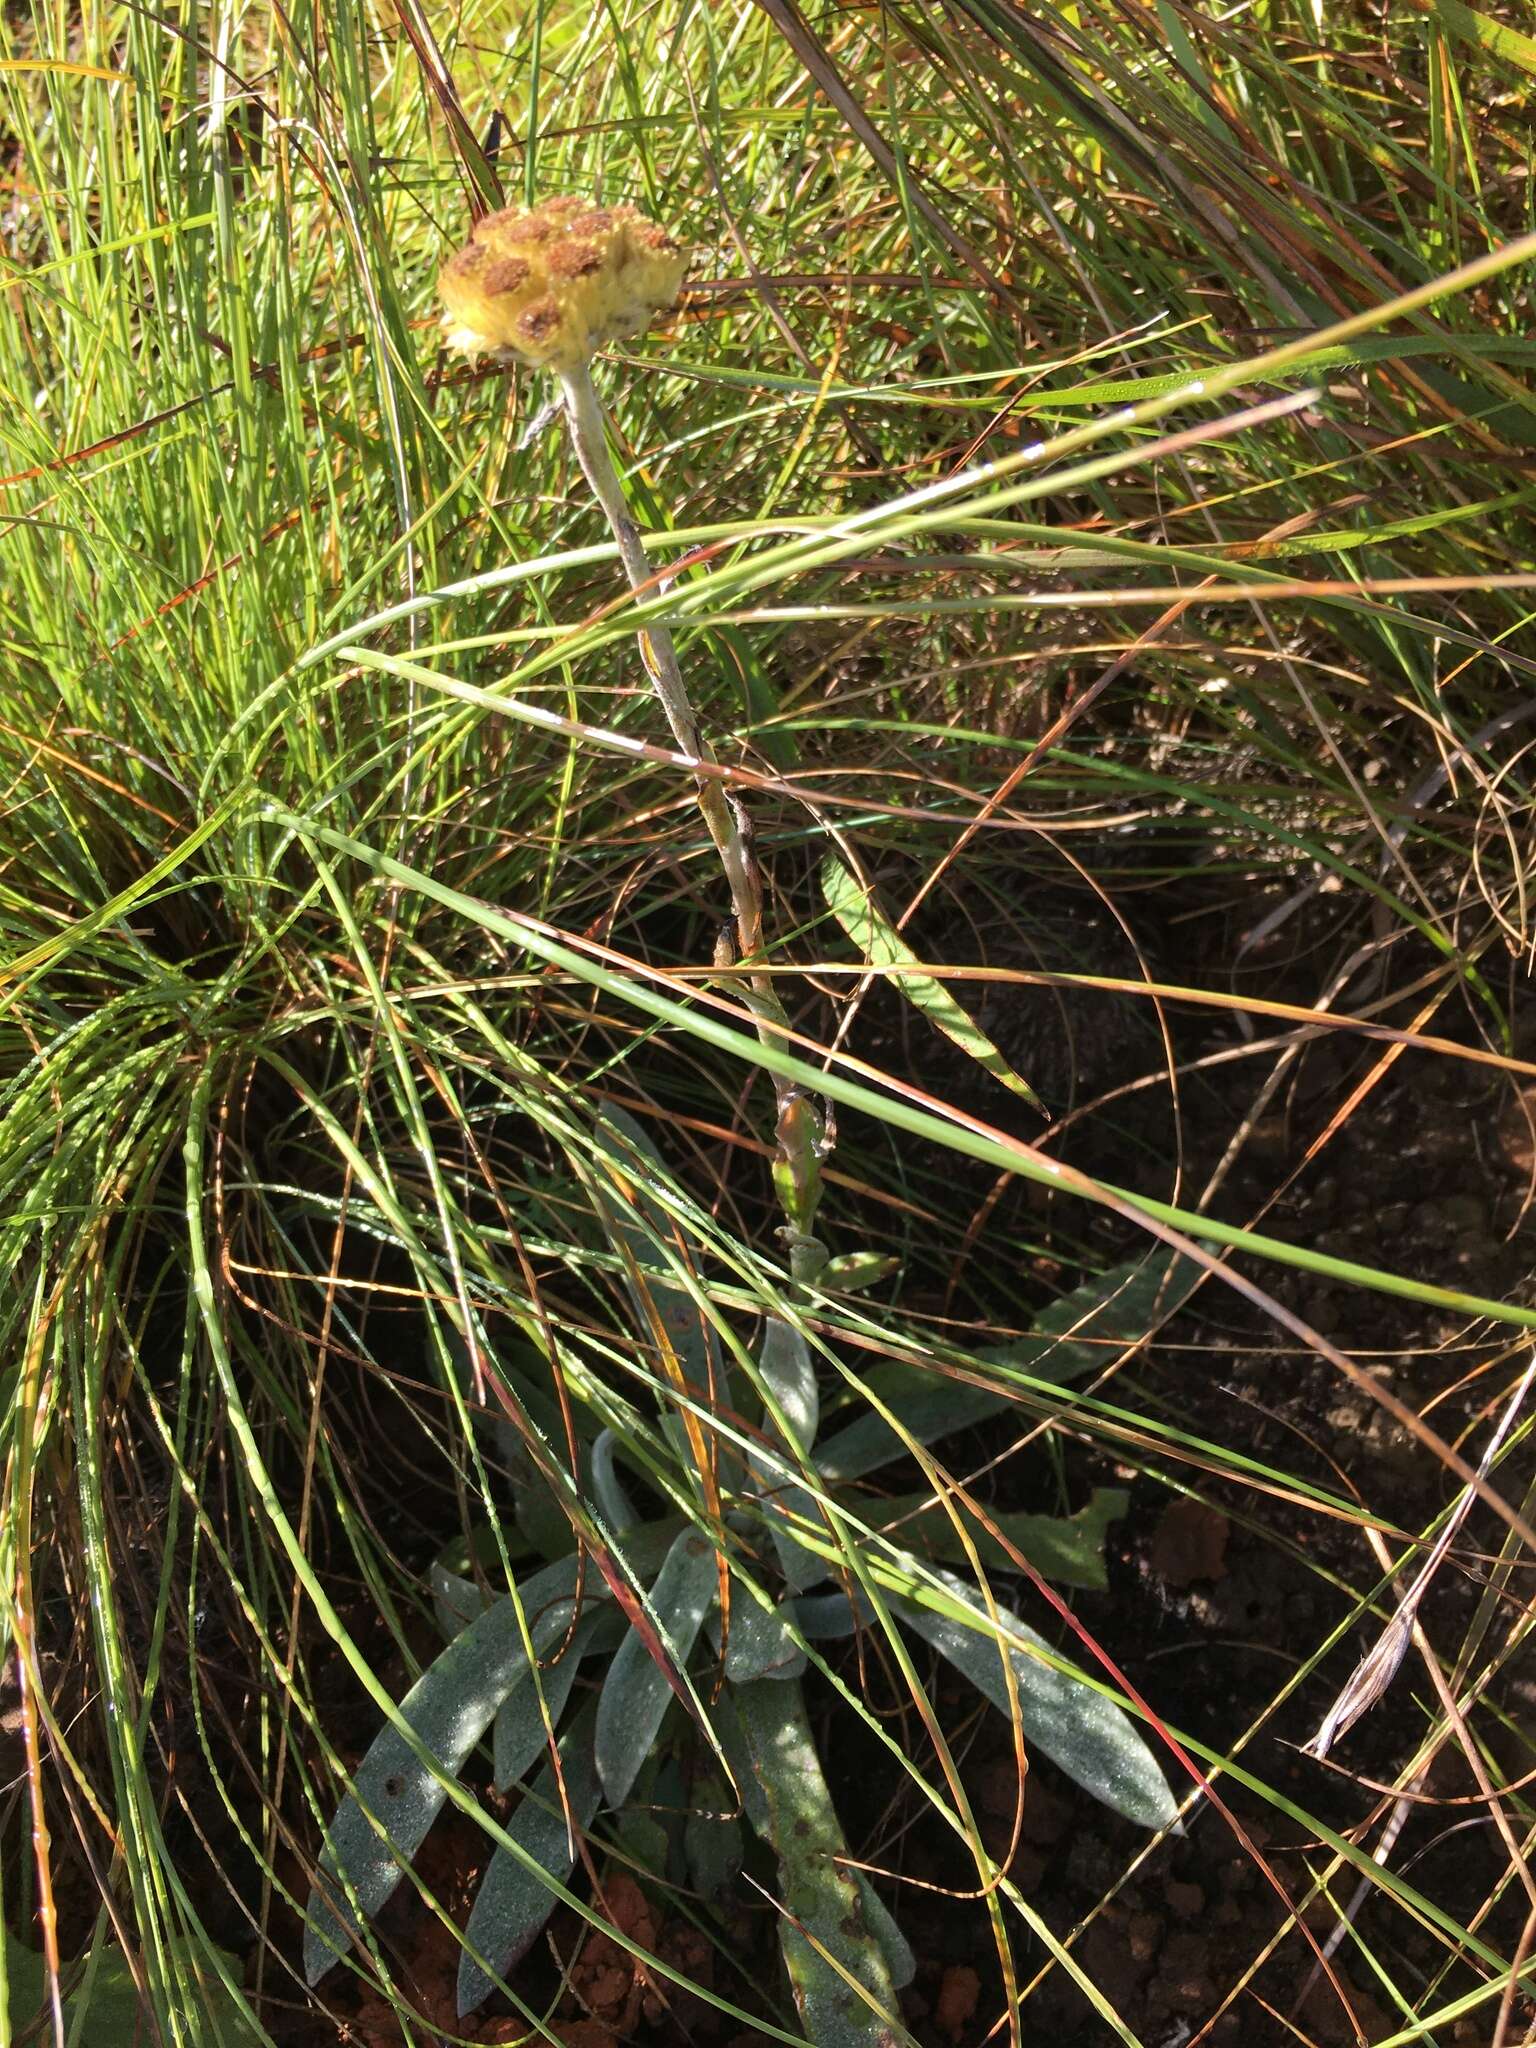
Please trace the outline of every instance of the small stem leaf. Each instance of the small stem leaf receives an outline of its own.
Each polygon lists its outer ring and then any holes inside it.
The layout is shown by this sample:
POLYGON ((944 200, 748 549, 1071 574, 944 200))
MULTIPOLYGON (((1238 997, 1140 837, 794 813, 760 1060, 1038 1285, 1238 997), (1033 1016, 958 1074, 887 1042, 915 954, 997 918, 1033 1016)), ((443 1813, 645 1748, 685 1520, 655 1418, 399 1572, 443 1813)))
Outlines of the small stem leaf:
POLYGON ((780 1317, 770 1316, 766 1324, 759 1365, 761 1377, 794 1433, 799 1450, 808 1453, 815 1441, 819 1424, 819 1395, 814 1363, 808 1344, 799 1330, 780 1317))
POLYGON ((933 1025, 1006 1088, 1038 1109, 1044 1109, 1034 1089, 1014 1071, 1000 1051, 938 979, 919 970, 921 963, 880 909, 871 891, 866 891, 839 858, 825 860, 821 872, 822 894, 834 918, 873 969, 897 968, 907 970, 890 977, 904 998, 927 1017, 933 1025))
POLYGON ((610 1805, 622 1805, 655 1741, 672 1692, 682 1685, 681 1677, 716 1589, 716 1553, 708 1541, 690 1529, 675 1539, 645 1606, 659 1642, 649 1646, 638 1628, 627 1634, 615 1655, 601 1693, 597 1715, 596 1758, 602 1785, 610 1805))
MULTIPOLYGON (((1002 1657, 1008 1655, 1016 1687, 1024 1741, 1049 1757, 1071 1778, 1112 1809, 1150 1829, 1165 1829, 1177 1825, 1177 1805, 1155 1756, 1126 1713, 1097 1689, 1057 1668, 1049 1645, 1007 1608, 997 1607, 998 1622, 1016 1642, 1004 1648, 979 1617, 973 1625, 893 1596, 890 1611, 956 1665, 1005 1716, 1013 1713, 1002 1657), (1030 1645, 1041 1653, 1038 1657, 1017 1644, 1030 1645)), ((973 1608, 979 1600, 976 1590, 941 1572, 935 1578, 960 1601, 973 1608)))
MULTIPOLYGON (((798 1448, 786 1445, 785 1460, 809 1453, 819 1426, 819 1395, 812 1356, 803 1336, 782 1318, 769 1317, 759 1365, 762 1380, 794 1432, 798 1448)), ((826 1577, 826 1565, 793 1536, 786 1517, 817 1524, 824 1520, 811 1493, 756 1454, 749 1461, 761 1487, 771 1536, 785 1581, 794 1592, 802 1591, 826 1577)), ((771 1417, 764 1421, 770 1436, 782 1438, 771 1417)))
POLYGON ((962 1519, 983 1567, 993 1572, 1018 1569, 1000 1537, 1019 1551, 1042 1576, 1059 1584, 1091 1590, 1105 1589, 1104 1547, 1108 1526, 1126 1515, 1129 1497, 1123 1489, 1095 1489, 1087 1505, 1072 1517, 1054 1517, 1018 1512, 988 1513, 984 1522, 955 1495, 940 1504, 931 1491, 859 1503, 865 1519, 925 1556, 957 1564, 970 1564, 969 1556, 951 1518, 962 1519))
POLYGON ((847 1293, 867 1290, 893 1277, 900 1269, 902 1260, 895 1256, 866 1251, 842 1254, 830 1259, 822 1271, 817 1284, 826 1291, 847 1293))
POLYGON ((781 1944, 802 2029, 813 2048, 891 2048, 906 2035, 897 2016, 897 1997, 883 1948, 867 1922, 858 1876, 844 1868, 848 1855, 798 1684, 757 1683, 735 1689, 740 1725, 763 1801, 763 1828, 779 1862, 785 1916, 781 1922, 781 1944))
MULTIPOLYGON (((1082 1378, 1113 1363, 1122 1352, 1151 1335, 1184 1300, 1198 1275, 1194 1264, 1161 1250, 1121 1265, 1061 1297, 1042 1313, 1029 1333, 1011 1344, 973 1353, 977 1372, 998 1367, 1055 1385, 1082 1378)), ((932 1367, 897 1361, 873 1368, 864 1378, 868 1390, 894 1414, 911 1437, 924 1445, 1009 1407, 1015 1394, 1005 1379, 982 1385, 932 1367)), ((824 1443, 816 1464, 825 1479, 849 1480, 865 1475, 904 1453, 904 1441, 881 1414, 870 1411, 859 1416, 824 1443)))
POLYGON ((583 1712, 559 1745, 569 1821, 552 1766, 547 1762, 508 1824, 507 1832, 532 1861, 521 1861, 503 1845, 498 1845, 479 1887, 466 1929, 457 1982, 457 2011, 461 2018, 475 2010, 496 1986, 476 1957, 482 1957, 495 1975, 504 1979, 529 1948, 554 1909, 555 1895, 539 1874, 545 1871, 555 1883, 566 1883, 576 1856, 569 1824, 585 1831, 599 1807, 601 1794, 593 1757, 593 1711, 583 1712))

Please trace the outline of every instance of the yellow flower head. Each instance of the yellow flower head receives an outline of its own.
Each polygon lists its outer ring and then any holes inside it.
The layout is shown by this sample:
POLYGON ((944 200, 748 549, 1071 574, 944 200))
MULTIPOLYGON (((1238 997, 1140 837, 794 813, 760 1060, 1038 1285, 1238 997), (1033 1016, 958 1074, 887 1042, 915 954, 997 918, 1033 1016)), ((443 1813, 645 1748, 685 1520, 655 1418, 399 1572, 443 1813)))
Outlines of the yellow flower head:
POLYGON ((528 211, 507 209, 483 217, 440 274, 438 291, 448 312, 449 345, 471 351, 510 350, 533 365, 568 370, 586 361, 606 342, 638 334, 676 301, 687 266, 687 252, 660 227, 630 206, 599 207, 575 198, 554 198, 528 211))

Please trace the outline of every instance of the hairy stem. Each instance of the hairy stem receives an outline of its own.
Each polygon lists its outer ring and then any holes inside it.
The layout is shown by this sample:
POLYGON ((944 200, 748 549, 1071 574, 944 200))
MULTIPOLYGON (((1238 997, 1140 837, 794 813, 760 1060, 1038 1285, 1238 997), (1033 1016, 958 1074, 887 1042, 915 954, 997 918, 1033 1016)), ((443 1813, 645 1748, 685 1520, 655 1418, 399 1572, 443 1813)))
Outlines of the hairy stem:
MULTIPOLYGON (((751 1007, 759 1036, 766 1042, 787 1042, 790 1026, 772 977, 763 970, 762 887, 747 814, 717 778, 701 770, 717 764, 684 685, 671 635, 664 627, 650 627, 638 634, 641 655, 679 752, 694 765, 697 802, 727 880, 734 918, 738 959, 748 972, 751 1007)), ((821 1162, 825 1133, 821 1111, 797 1085, 781 1079, 775 1081, 778 1116, 774 1180, 786 1221, 784 1230, 795 1278, 812 1281, 826 1264, 826 1250, 811 1232, 822 1189, 821 1162)), ((605 417, 587 365, 559 372, 572 440, 580 465, 608 521, 632 589, 650 586, 655 580, 609 453, 605 417)))

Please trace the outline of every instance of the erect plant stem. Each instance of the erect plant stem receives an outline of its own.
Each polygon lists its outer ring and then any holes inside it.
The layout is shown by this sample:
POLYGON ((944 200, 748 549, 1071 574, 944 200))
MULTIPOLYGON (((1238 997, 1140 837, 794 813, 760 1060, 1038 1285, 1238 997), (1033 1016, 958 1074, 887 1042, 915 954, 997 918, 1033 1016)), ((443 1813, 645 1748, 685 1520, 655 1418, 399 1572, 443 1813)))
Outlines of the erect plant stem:
MULTIPOLYGON (((734 916, 737 958, 748 974, 751 1007, 759 1036, 766 1042, 787 1041, 790 1026, 772 977, 763 970, 762 886, 746 813, 717 777, 699 771, 717 764, 684 685, 671 634, 655 625, 639 632, 640 653, 679 751, 695 766, 696 800, 726 877, 734 916)), ((811 1231, 822 1188, 821 1159, 825 1135, 821 1112, 798 1085, 776 1078, 778 1118, 774 1179, 785 1218, 784 1232, 795 1278, 812 1281, 826 1262, 827 1252, 811 1231)), ((559 373, 573 445, 582 469, 611 527, 631 588, 639 590, 655 581, 609 452, 606 420, 586 363, 559 373)))

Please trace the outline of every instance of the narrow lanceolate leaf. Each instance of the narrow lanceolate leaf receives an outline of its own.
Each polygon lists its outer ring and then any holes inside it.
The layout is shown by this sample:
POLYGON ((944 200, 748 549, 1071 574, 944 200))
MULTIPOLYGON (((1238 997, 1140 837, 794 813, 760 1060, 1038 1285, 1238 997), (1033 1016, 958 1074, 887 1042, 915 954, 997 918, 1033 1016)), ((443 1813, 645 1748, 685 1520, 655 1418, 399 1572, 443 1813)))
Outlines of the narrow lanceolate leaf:
POLYGON ((821 870, 823 895, 830 912, 873 969, 903 969, 891 978, 903 996, 946 1036, 1006 1088, 1043 1111, 1043 1107, 1034 1089, 1012 1068, 996 1046, 935 976, 920 972, 921 963, 883 913, 873 897, 837 858, 828 858, 821 870))
POLYGON ((931 1492, 881 1498, 877 1504, 866 1501, 859 1507, 865 1521, 927 1557, 968 1565, 972 1560, 954 1520, 960 1521, 982 1566, 989 1571, 1018 1570, 1012 1551, 1017 1551, 1041 1576, 1062 1585, 1102 1591, 1107 1583, 1104 1555, 1107 1528, 1127 1512, 1128 1496, 1123 1489, 1095 1489, 1087 1505, 1071 1518, 1015 1512, 976 1512, 952 1494, 941 1505, 931 1492))
MULTIPOLYGON (((532 1677, 522 1627, 512 1600, 502 1598, 463 1628, 402 1701, 400 1712, 438 1768, 435 1772, 392 1724, 372 1744, 329 1831, 322 1866, 326 1881, 311 1893, 304 1939, 304 1964, 308 1982, 316 1983, 350 1945, 356 1927, 341 1879, 345 1877, 363 1916, 373 1916, 391 1895, 447 1797, 442 1778, 456 1775, 513 1688, 532 1677)), ((569 1630, 575 1609, 576 1562, 573 1558, 537 1573, 520 1589, 523 1611, 536 1655, 550 1650, 569 1630)))
POLYGON ((916 1961, 914 1953, 894 1918, 865 1874, 861 1871, 854 1874, 867 1926, 883 1953, 894 1987, 899 1991, 910 1985, 916 1976, 916 1961))
POLYGON ((689 1812, 684 1831, 684 1845, 690 1881, 706 1902, 720 1900, 738 1877, 744 1858, 743 1832, 735 1793, 719 1769, 708 1759, 692 1775, 689 1790, 689 1812))
MULTIPOLYGON (((997 1607, 998 1623, 1010 1639, 1005 1646, 979 1615, 974 1625, 903 1599, 891 1599, 891 1611, 955 1665, 1005 1715, 1014 1712, 1002 1659, 1006 1654, 1015 1681, 1024 1743, 1050 1757, 1064 1772, 1110 1808, 1151 1829, 1175 1826, 1177 1806, 1156 1758, 1128 1715, 1095 1688, 1057 1668, 1047 1643, 1007 1608, 997 1607)), ((941 1573, 938 1581, 969 1608, 981 1606, 977 1590, 941 1573)))
POLYGON ((1512 26, 1465 4, 1463 0, 1416 0, 1416 4, 1427 13, 1432 13, 1454 34, 1536 77, 1536 39, 1512 26))
MULTIPOLYGON (((1065 1384, 1110 1366, 1123 1351, 1152 1335, 1186 1297, 1199 1272, 1192 1262, 1159 1250, 1145 1258, 1126 1263, 1066 1294, 1044 1310, 1030 1332, 1011 1344, 976 1351, 968 1378, 960 1379, 940 1368, 891 1361, 866 1373, 865 1386, 896 1416, 909 1436, 925 1445, 1001 1411, 1015 1398, 1007 1374, 1014 1373, 1051 1384, 1065 1384), (988 1378, 992 1368, 1001 1368, 994 1383, 988 1378)), ((872 1409, 828 1438, 818 1454, 817 1467, 825 1479, 846 1481, 863 1476, 904 1453, 907 1446, 898 1431, 872 1409)))
POLYGON ((786 1321, 772 1316, 767 1323, 759 1366, 762 1379, 797 1440, 798 1450, 791 1449, 771 1416, 765 1418, 765 1431, 783 1445, 782 1454, 771 1461, 755 1454, 750 1461, 761 1488, 771 1536, 785 1580, 793 1591, 802 1591, 826 1577, 826 1565, 800 1543, 789 1524, 796 1520, 818 1527, 824 1520, 811 1493, 793 1478, 793 1469, 813 1445, 819 1426, 819 1396, 813 1358, 804 1337, 786 1321))
POLYGON ((581 1659, 587 1653, 599 1615, 591 1615, 581 1621, 563 1645, 557 1645, 557 1660, 538 1674, 538 1684, 518 1683, 504 1699, 494 1719, 492 1747, 494 1785, 502 1792, 526 1774, 548 1743, 550 1729, 557 1727, 568 1700, 581 1659))
POLYGON ((596 1740, 597 1766, 605 1794, 612 1805, 621 1806, 654 1743, 673 1691, 687 1696, 682 1676, 716 1587, 716 1558, 710 1543, 691 1530, 676 1538, 645 1605, 653 1634, 650 1642, 637 1628, 620 1645, 603 1686, 598 1708, 596 1740))
POLYGON ((803 2033, 814 2048, 891 2048, 908 2038, 898 2016, 896 1991, 884 1948, 870 1926, 858 1877, 847 1868, 848 1847, 837 1819, 798 1685, 763 1682, 735 1689, 740 1727, 762 1802, 761 1824, 779 1862, 782 1899, 781 1944, 803 2033))
POLYGON ((567 1807, 562 1801, 552 1766, 547 1763, 508 1824, 507 1832, 532 1861, 527 1863, 499 1844, 478 1890, 466 1929, 457 1982, 457 2007, 460 2018, 473 2011, 495 1989, 491 1975, 474 1959, 477 1954, 501 1979, 522 1958, 551 1914, 557 1898, 550 1884, 565 1884, 573 1867, 576 1845, 570 1829, 585 1830, 596 1813, 601 1797, 593 1756, 593 1712, 580 1713, 559 1746, 567 1807))

